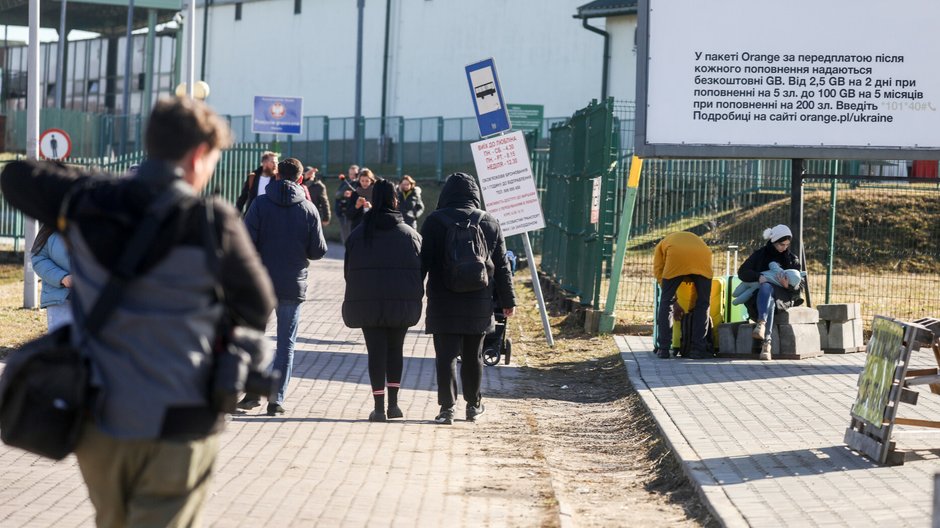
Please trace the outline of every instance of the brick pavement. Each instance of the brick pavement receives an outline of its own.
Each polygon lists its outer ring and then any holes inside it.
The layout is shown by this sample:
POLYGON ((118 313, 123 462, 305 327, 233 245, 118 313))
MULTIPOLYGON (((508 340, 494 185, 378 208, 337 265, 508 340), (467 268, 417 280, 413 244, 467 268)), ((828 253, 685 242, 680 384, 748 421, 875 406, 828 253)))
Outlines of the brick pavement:
MULTIPOLYGON (((831 355, 801 361, 699 360, 661 360, 652 355, 652 338, 618 336, 617 342, 629 376, 707 502, 726 526, 929 526, 932 513, 933 476, 940 468, 940 431, 896 425, 893 436, 899 448, 910 452, 903 467, 879 467, 845 447, 842 439, 856 393, 856 382, 865 360, 865 354, 831 355)), ((916 407, 902 404, 898 415, 913 418, 940 420, 940 396, 924 391, 916 407)), ((937 366, 927 350, 913 355, 912 367, 937 366)))
MULTIPOLYGON (((293 376, 285 404, 289 414, 271 418, 256 412, 233 417, 222 437, 222 447, 205 512, 207 525, 223 527, 250 526, 515 526, 559 523, 557 508, 547 497, 552 495, 551 477, 542 465, 512 446, 513 428, 517 426, 520 405, 512 400, 517 368, 505 366, 486 368, 484 392, 491 399, 485 415, 475 424, 460 420, 450 427, 430 423, 437 411, 433 348, 420 323, 408 333, 401 404, 406 419, 386 424, 373 424, 365 421, 373 405, 368 380, 364 342, 359 331, 344 327, 339 313, 344 288, 341 253, 332 249, 326 258, 311 265, 311 288, 302 310, 293 376)), ((73 456, 56 464, 0 444, 0 526, 92 526, 93 511, 73 456)), ((459 402, 458 419, 463 417, 463 402, 459 402)))

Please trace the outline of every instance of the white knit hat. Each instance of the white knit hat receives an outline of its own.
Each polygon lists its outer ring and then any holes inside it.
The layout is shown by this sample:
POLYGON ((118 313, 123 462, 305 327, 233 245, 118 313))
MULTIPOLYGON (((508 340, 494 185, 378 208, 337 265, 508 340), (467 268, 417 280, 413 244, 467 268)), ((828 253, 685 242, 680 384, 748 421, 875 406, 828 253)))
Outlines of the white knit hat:
POLYGON ((792 239, 792 234, 789 228, 786 225, 780 224, 770 228, 766 229, 763 233, 763 238, 766 240, 770 240, 773 244, 785 237, 791 237, 792 239))

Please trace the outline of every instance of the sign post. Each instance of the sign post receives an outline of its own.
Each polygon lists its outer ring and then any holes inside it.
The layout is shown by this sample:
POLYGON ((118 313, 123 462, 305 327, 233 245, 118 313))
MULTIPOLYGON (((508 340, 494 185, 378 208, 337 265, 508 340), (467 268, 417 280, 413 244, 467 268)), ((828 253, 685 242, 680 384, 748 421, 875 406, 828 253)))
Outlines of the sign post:
POLYGON ((295 97, 255 96, 253 104, 252 125, 252 133, 289 134, 297 135, 302 134, 303 114, 303 98, 295 97))
POLYGON ((474 104, 474 108, 482 138, 509 131, 511 127, 507 106, 504 101, 497 74, 494 59, 490 58, 466 66, 465 70, 474 104))
POLYGON ((48 160, 61 161, 67 159, 70 155, 72 147, 72 143, 70 137, 64 130, 56 128, 46 129, 40 136, 39 141, 39 153, 42 158, 48 160))
POLYGON ((465 70, 481 135, 485 140, 470 144, 487 212, 494 215, 499 220, 504 237, 521 234, 539 308, 546 340, 550 347, 555 346, 527 231, 541 229, 545 226, 523 132, 519 131, 503 135, 512 128, 508 107, 505 102, 499 82, 494 59, 490 58, 466 66, 465 70))
POLYGON ((509 117, 514 129, 529 132, 535 130, 541 130, 544 119, 544 105, 522 104, 507 104, 509 117))
POLYGON ((528 231, 545 228, 545 224, 540 205, 523 132, 519 131, 486 139, 470 144, 487 212, 497 217, 504 236, 522 235, 526 255, 541 316, 546 339, 549 346, 555 346, 552 335, 529 238, 528 231))

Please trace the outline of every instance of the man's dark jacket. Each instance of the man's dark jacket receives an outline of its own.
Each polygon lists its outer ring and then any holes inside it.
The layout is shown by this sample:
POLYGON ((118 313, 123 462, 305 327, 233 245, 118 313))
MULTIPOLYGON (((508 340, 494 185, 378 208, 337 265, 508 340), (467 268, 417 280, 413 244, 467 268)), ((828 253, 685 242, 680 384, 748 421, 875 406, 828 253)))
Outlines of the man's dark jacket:
POLYGON ((317 209, 306 197, 303 187, 299 184, 286 180, 272 180, 265 189, 265 194, 254 200, 245 218, 245 222, 250 238, 254 243, 271 278, 277 299, 283 301, 303 301, 306 295, 309 260, 317 260, 323 257, 327 250, 317 209))
MULTIPOLYGON (((252 203, 258 196, 260 181, 263 174, 263 166, 260 166, 247 175, 240 193, 235 202, 235 206, 238 211, 243 214, 249 209, 252 203)), ((272 176, 271 181, 275 180, 272 176)))
MULTIPOLYGON (((223 321, 263 331, 275 302, 272 288, 236 211, 221 199, 202 200, 184 183, 181 192, 117 304, 96 338, 89 340, 83 349, 93 362, 92 384, 99 389, 93 416, 104 433, 120 439, 154 439, 208 434, 217 428, 219 415, 209 408, 208 396, 214 337, 223 321), (206 206, 212 207, 215 233, 209 240, 206 206), (217 302, 216 283, 224 290, 224 305, 217 302)), ((77 322, 87 317, 102 288, 117 267, 117 261, 152 203, 182 175, 173 167, 155 160, 143 163, 135 177, 117 178, 42 162, 14 162, 7 165, 0 178, 3 196, 15 207, 44 223, 55 225, 66 194, 72 192, 64 211, 67 222, 65 233, 72 257, 73 305, 77 322)), ((80 323, 73 328, 73 341, 81 340, 84 330, 80 323)))
POLYGON ((322 222, 327 223, 331 221, 331 211, 326 186, 318 179, 312 178, 302 183, 308 190, 311 200, 317 209, 322 222))
POLYGON ((420 253, 421 249, 421 237, 415 230, 404 224, 401 216, 397 211, 387 210, 380 211, 372 210, 365 214, 368 220, 352 231, 347 239, 344 267, 346 287, 342 313, 345 324, 351 328, 373 327, 406 328, 417 324, 420 318, 424 292, 420 253), (366 227, 368 222, 374 222, 375 226, 370 240, 366 240, 366 227))
POLYGON ((490 281, 487 287, 475 292, 457 293, 446 288, 443 278, 444 253, 447 224, 451 222, 466 222, 474 211, 480 210, 481 202, 480 190, 473 177, 462 173, 456 173, 448 178, 442 190, 436 210, 427 217, 421 229, 422 241, 422 270, 428 277, 427 287, 426 334, 483 334, 493 330, 494 289, 498 295, 502 307, 509 308, 516 305, 509 264, 506 258, 506 249, 499 222, 491 215, 485 212, 480 223, 487 244, 490 258, 488 264, 490 281))

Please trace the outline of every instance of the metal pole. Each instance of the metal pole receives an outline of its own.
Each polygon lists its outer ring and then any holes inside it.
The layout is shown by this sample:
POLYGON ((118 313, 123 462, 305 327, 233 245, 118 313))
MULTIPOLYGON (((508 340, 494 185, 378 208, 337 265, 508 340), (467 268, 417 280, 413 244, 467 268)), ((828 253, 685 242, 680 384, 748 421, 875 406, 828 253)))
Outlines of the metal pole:
POLYGON ((803 184, 804 164, 804 159, 791 159, 791 195, 790 226, 792 234, 791 251, 802 259, 803 206, 804 202, 803 184))
POLYGON ((0 113, 5 112, 7 100, 8 84, 8 69, 7 65, 10 61, 9 58, 8 25, 4 25, 4 43, 3 48, 4 52, 3 56, 4 58, 2 63, 0 63, 0 73, 2 73, 2 78, 0 78, 0 113))
MULTIPOLYGON (((27 128, 26 149, 27 159, 34 160, 38 159, 39 149, 40 103, 40 58, 39 54, 40 46, 39 38, 40 6, 39 0, 30 0, 28 10, 29 21, 27 59, 27 128)), ((30 249, 38 231, 37 220, 24 217, 24 308, 37 308, 37 277, 32 267, 30 249)))
POLYGON ((67 0, 61 0, 60 11, 60 20, 57 50, 57 66, 55 104, 56 108, 63 108, 63 101, 65 93, 65 86, 64 75, 65 71, 64 64, 65 57, 64 56, 67 39, 66 20, 67 0))
POLYGON ((528 264, 531 273, 533 289, 536 295, 546 340, 550 347, 554 347, 554 340, 551 331, 550 323, 548 319, 546 307, 542 292, 541 287, 529 238, 527 231, 522 236, 528 264))
POLYGON ((209 7, 212 3, 212 0, 206 0, 204 3, 203 31, 202 38, 201 63, 201 69, 200 80, 206 81, 206 65, 208 22, 209 7))
POLYGON ((632 225, 632 217, 635 209, 636 197, 641 175, 643 160, 635 156, 632 160, 620 222, 614 259, 611 268, 611 276, 603 313, 600 318, 599 333, 609 333, 613 331, 616 319, 615 315, 616 303, 629 235, 632 225))
POLYGON ((837 180, 833 178, 831 184, 830 215, 830 223, 828 261, 826 275, 826 280, 825 303, 828 304, 831 302, 831 289, 832 275, 835 247, 835 233, 837 209, 837 180))
POLYGON ((186 93, 188 98, 193 99, 194 94, 195 58, 195 4, 196 0, 188 0, 187 12, 185 20, 186 26, 186 49, 185 51, 187 63, 186 74, 186 93))
POLYGON ((157 20, 157 13, 155 9, 148 9, 148 32, 146 40, 145 69, 145 90, 141 108, 141 115, 149 115, 153 98, 154 63, 155 47, 155 28, 157 20))
POLYGON ((125 53, 124 80, 122 102, 122 112, 124 115, 120 141, 121 149, 121 155, 126 154, 126 143, 130 125, 129 121, 131 113, 130 106, 130 90, 132 79, 133 57, 132 53, 133 43, 132 38, 134 10, 134 0, 129 0, 127 15, 125 38, 125 53))
POLYGON ((360 130, 360 122, 362 118, 362 66, 363 44, 363 34, 364 12, 365 0, 357 0, 358 15, 357 30, 357 45, 356 68, 355 91, 355 123, 354 128, 356 164, 361 165, 363 164, 362 154, 364 145, 363 131, 360 130))

